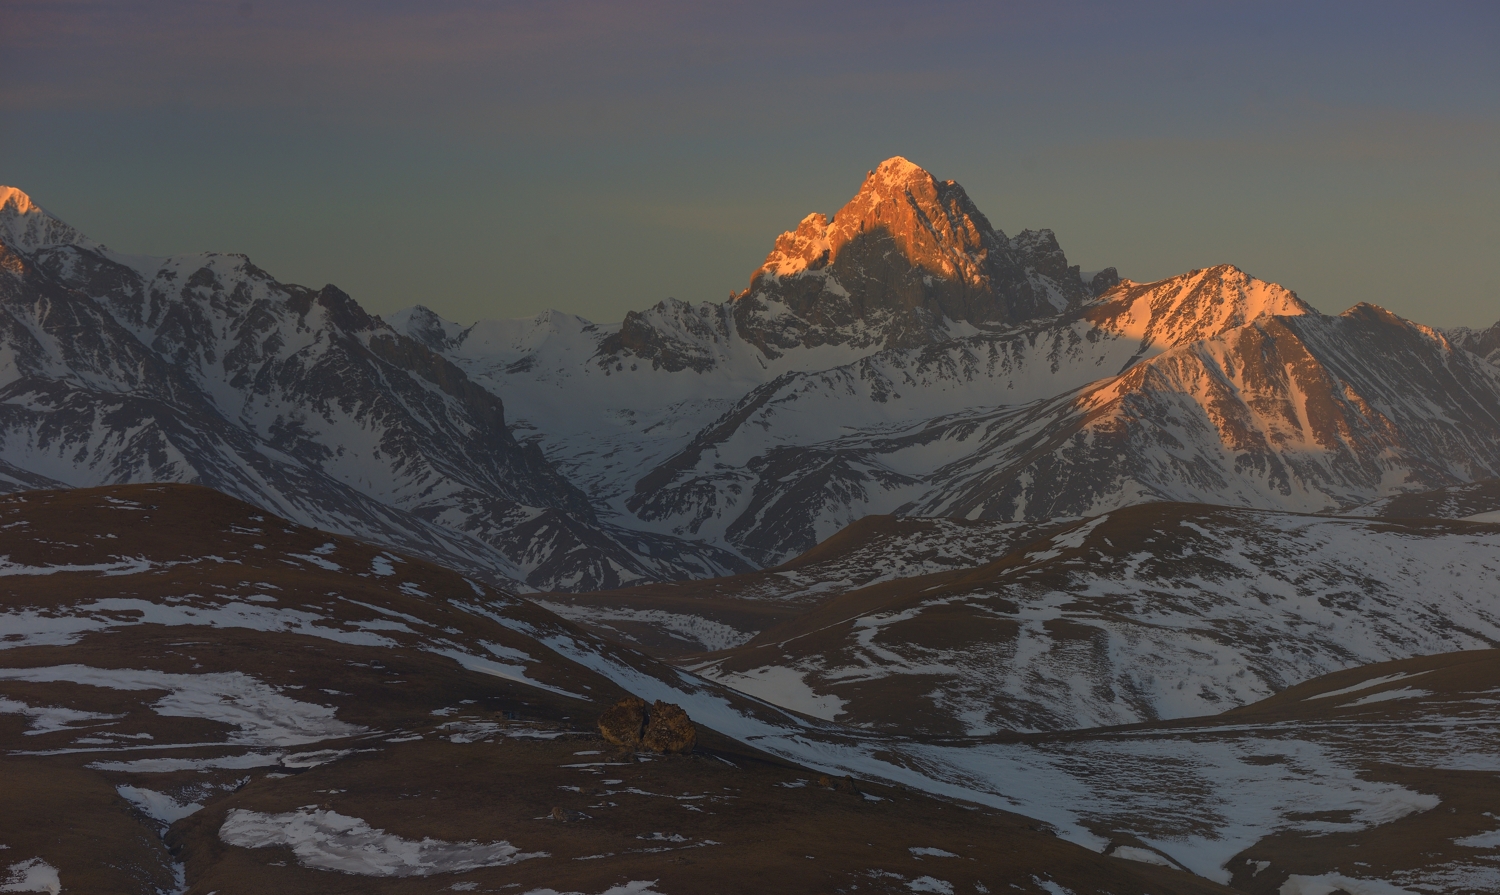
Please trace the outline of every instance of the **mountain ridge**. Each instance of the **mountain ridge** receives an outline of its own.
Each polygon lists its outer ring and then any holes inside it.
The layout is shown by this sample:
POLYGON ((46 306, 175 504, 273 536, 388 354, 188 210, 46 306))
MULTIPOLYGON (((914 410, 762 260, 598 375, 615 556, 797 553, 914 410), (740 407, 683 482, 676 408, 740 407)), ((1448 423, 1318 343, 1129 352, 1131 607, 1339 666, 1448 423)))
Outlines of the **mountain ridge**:
MULTIPOLYGON (((366 535, 396 523, 443 542, 450 563, 498 562, 506 576, 544 590, 604 588, 776 566, 870 513, 1034 522, 1156 500, 1185 500, 1307 512, 1357 506, 1401 491, 1450 486, 1500 473, 1500 379, 1463 341, 1366 305, 1324 316, 1287 289, 1223 264, 1144 284, 1104 271, 1087 284, 1048 230, 1001 234, 959 187, 897 156, 868 173, 851 200, 829 218, 813 213, 778 238, 745 290, 718 304, 667 300, 608 325, 560 312, 461 327, 420 306, 377 318, 337 288, 286 287, 239 255, 127 260, 89 242, 38 246, 5 262, 14 275, 48 280, 50 317, 18 292, 6 336, 12 370, 29 363, 25 387, 7 379, 0 403, 12 421, 0 474, 10 486, 187 475, 180 435, 89 450, 116 478, 79 477, 62 444, 83 444, 85 429, 51 440, 71 401, 95 421, 144 412, 113 397, 145 386, 132 370, 152 370, 151 401, 188 402, 245 430, 248 440, 215 456, 254 457, 255 472, 218 475, 236 495, 309 493, 308 472, 339 482, 329 511, 305 519, 338 529, 337 513, 359 517, 366 535), (124 328, 81 360, 55 311, 75 304, 78 320, 109 317, 124 328), (32 334, 60 325, 45 349, 32 334), (1390 355, 1380 364, 1364 358, 1373 345, 1390 355), (303 469, 274 488, 258 481, 303 469)), ((13 190, 0 222, 30 239, 85 239, 13 190)), ((223 426, 175 422, 167 430, 209 434, 222 441, 223 426)), ((218 459, 213 466, 243 470, 242 460, 218 459)), ((295 500, 269 504, 295 516, 295 500)))
MULTIPOLYGON (((1404 489, 1432 488, 1490 476, 1497 468, 1494 376, 1451 339, 1368 305, 1325 316, 1285 288, 1225 263, 1144 284, 1110 275, 1096 293, 1064 259, 1030 268, 1025 278, 1051 290, 1005 291, 996 265, 1009 244, 956 186, 896 157, 868 174, 853 199, 830 218, 814 213, 780 236, 747 289, 721 304, 666 301, 610 326, 551 312, 536 319, 460 327, 422 310, 424 332, 443 335, 441 349, 518 407, 516 417, 548 454, 587 488, 607 514, 666 533, 722 544, 762 567, 786 561, 869 512, 1026 520, 1093 514, 1135 502, 1178 499, 1309 512, 1352 506, 1404 489), (860 239, 873 239, 891 265, 876 279, 896 287, 862 290, 860 239), (1385 371, 1360 360, 1361 344, 1382 345, 1400 354, 1385 371), (1411 407, 1391 377, 1398 366, 1430 408, 1411 407), (511 331, 505 351, 479 349, 475 333, 511 331), (552 406, 561 394, 580 406, 573 419, 552 406), (989 304, 961 303, 979 287, 989 304), (1056 301, 1026 303, 1044 292, 1056 301)), ((1050 231, 1028 231, 1027 242, 1054 251, 1050 231)))
MULTIPOLYGON (((149 278, 87 241, 43 245, 25 253, 0 242, 5 277, 0 284, 0 338, 7 360, 0 372, 0 436, 8 466, 24 468, 33 479, 7 475, 21 485, 49 481, 80 485, 149 481, 201 481, 294 518, 413 550, 431 550, 451 564, 535 587, 594 586, 740 567, 730 554, 601 525, 587 496, 558 474, 535 447, 513 439, 501 400, 440 355, 393 330, 336 287, 315 290, 281 284, 242 255, 198 254, 156 260, 149 278)), ((24 231, 72 238, 74 231, 32 222, 24 231)))
POLYGON ((46 245, 65 244, 82 245, 89 248, 104 249, 102 245, 87 238, 37 205, 28 194, 17 188, 0 184, 0 242, 26 250, 34 250, 46 245))

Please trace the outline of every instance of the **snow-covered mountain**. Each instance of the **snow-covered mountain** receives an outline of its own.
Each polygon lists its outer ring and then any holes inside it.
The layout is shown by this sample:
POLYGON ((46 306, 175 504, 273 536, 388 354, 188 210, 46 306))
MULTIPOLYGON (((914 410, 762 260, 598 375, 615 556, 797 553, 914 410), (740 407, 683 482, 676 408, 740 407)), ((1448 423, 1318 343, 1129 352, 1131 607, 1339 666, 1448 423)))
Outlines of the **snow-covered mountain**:
POLYGON ((1490 362, 1500 364, 1500 322, 1482 330, 1476 330, 1466 327, 1457 327, 1446 330, 1445 334, 1455 346, 1486 358, 1490 362))
POLYGON ((562 477, 534 446, 518 444, 507 425, 503 403, 449 362, 370 315, 334 286, 316 290, 280 283, 241 255, 209 254, 147 259, 118 255, 54 219, 17 190, 6 188, 0 213, 0 485, 8 490, 153 481, 202 483, 296 520, 440 558, 450 565, 545 589, 616 586, 634 581, 712 574, 744 567, 735 557, 712 547, 601 524, 587 496, 562 477))
POLYGON ((668 301, 608 326, 553 312, 529 320, 484 321, 464 329, 418 307, 393 316, 391 323, 449 358, 509 403, 516 426, 618 523, 721 545, 762 566, 786 561, 869 513, 1028 521, 1091 515, 1134 503, 1177 500, 1307 512, 1346 508, 1403 491, 1451 485, 1500 474, 1500 374, 1457 341, 1367 304, 1335 316, 1323 316, 1285 289, 1225 264, 1152 283, 1121 282, 1112 269, 1084 281, 1047 230, 1008 237, 992 228, 960 188, 898 158, 883 163, 831 220, 813 214, 780 238, 746 290, 721 304, 668 301))
POLYGON ((379 320, 332 286, 318 291, 282 284, 238 255, 127 258, 89 240, 10 189, 0 210, 6 265, 0 340, 0 482, 9 489, 151 480, 200 481, 306 522, 419 550, 548 590, 587 590, 728 573, 785 562, 870 513, 1032 523, 1165 499, 1303 512, 1349 508, 1396 494, 1500 476, 1500 370, 1463 346, 1483 348, 1467 334, 1443 335, 1366 304, 1326 317, 1285 289, 1225 264, 1147 284, 1119 279, 1112 268, 1085 279, 1046 230, 1007 235, 993 228, 959 186, 895 157, 868 174, 852 199, 829 219, 815 213, 778 238, 746 288, 723 303, 664 302, 609 325, 558 312, 460 327, 419 306, 379 320))

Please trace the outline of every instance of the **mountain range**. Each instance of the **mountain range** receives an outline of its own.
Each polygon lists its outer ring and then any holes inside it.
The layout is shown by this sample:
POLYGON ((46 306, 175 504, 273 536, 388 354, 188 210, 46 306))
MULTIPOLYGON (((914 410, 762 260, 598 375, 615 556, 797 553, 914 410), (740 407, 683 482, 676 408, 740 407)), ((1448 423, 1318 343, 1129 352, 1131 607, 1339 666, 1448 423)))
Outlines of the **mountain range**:
POLYGON ((300 521, 433 555, 518 589, 586 591, 739 572, 785 562, 868 514, 1031 522, 1167 499, 1299 512, 1335 512, 1405 491, 1427 490, 1500 475, 1500 372, 1484 358, 1487 336, 1462 330, 1449 337, 1366 304, 1326 317, 1285 289, 1223 264, 1149 284, 1120 279, 1112 268, 1084 278, 1046 229, 1007 236, 993 227, 959 186, 895 157, 868 174, 853 199, 830 218, 815 213, 781 236, 747 288, 721 303, 667 301, 607 326, 558 312, 460 327, 419 306, 379 319, 338 289, 284 285, 242 256, 209 254, 158 259, 123 256, 85 237, 9 187, 0 198, 0 309, 0 479, 10 489, 152 481, 200 482, 300 521))
POLYGON ((745 291, 718 305, 668 301, 607 327, 551 311, 529 321, 482 321, 464 329, 418 307, 393 315, 390 323, 450 359, 507 402, 522 440, 535 443, 610 516, 625 524, 723 546, 759 567, 785 562, 867 514, 1026 521, 1089 515, 1136 503, 1170 500, 1306 512, 1339 511, 1405 490, 1425 490, 1495 476, 1500 469, 1500 380, 1473 333, 1444 334, 1363 303, 1338 316, 1322 315, 1286 289, 1224 264, 1153 283, 1122 282, 1111 268, 1084 281, 1047 230, 1008 237, 993 229, 954 182, 942 182, 901 158, 868 175, 858 194, 829 221, 815 214, 781 237, 745 291))

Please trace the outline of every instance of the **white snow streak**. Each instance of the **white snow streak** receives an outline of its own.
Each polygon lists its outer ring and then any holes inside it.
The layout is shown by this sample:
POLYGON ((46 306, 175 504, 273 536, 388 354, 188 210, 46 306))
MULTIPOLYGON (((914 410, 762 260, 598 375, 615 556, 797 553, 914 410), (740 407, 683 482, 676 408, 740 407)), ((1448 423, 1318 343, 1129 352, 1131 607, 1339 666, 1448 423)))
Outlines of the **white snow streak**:
POLYGON ((289 846, 303 867, 374 877, 419 877, 515 863, 526 859, 546 856, 545 852, 524 853, 507 842, 451 842, 429 838, 410 840, 371 827, 366 821, 321 808, 305 807, 289 813, 268 814, 241 809, 230 810, 218 834, 225 844, 248 848, 289 846))

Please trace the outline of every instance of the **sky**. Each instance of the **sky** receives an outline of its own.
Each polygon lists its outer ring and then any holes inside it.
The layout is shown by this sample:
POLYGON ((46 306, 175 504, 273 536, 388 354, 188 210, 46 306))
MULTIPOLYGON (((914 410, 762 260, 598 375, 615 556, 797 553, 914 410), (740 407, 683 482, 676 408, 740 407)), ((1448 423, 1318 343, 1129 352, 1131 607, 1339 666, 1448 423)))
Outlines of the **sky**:
POLYGON ((882 159, 899 154, 964 187, 997 229, 1052 228, 1072 262, 1145 282, 1227 261, 1289 288, 1328 314, 1367 300, 1432 326, 1489 325, 1500 316, 1500 5, 1492 2, 878 2, 372 2, 0 0, 0 179, 110 248, 131 253, 242 252, 284 282, 338 285, 377 314, 421 303, 454 320, 528 316, 553 307, 607 323, 667 297, 715 302, 744 287, 778 235, 812 211, 835 212, 882 159))

